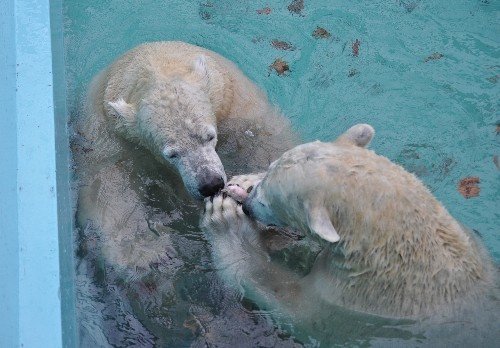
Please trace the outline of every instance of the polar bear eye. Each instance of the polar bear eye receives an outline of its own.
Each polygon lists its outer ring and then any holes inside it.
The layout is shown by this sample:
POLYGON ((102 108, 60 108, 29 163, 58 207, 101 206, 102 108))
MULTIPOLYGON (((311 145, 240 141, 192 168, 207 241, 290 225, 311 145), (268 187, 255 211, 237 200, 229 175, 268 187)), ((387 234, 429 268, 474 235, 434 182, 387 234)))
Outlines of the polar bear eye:
POLYGON ((212 132, 210 132, 205 136, 206 142, 211 142, 216 138, 216 134, 212 132))
POLYGON ((176 159, 179 157, 179 153, 175 150, 170 148, 165 148, 163 152, 164 157, 167 159, 171 160, 176 159))
POLYGON ((205 141, 207 142, 211 142, 215 139, 217 135, 215 127, 209 126, 202 131, 204 133, 201 138, 205 141))

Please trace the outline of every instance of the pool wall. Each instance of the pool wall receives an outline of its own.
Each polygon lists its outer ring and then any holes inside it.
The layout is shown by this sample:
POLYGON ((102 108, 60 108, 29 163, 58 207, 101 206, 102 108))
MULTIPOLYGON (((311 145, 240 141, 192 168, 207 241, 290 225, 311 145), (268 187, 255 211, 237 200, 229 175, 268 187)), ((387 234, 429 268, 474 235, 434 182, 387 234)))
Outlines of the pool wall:
POLYGON ((60 1, 36 0, 0 0, 0 222, 0 310, 0 347, 75 347, 74 281, 71 232, 72 228, 69 182, 69 150, 65 104, 62 32, 62 14, 60 1))

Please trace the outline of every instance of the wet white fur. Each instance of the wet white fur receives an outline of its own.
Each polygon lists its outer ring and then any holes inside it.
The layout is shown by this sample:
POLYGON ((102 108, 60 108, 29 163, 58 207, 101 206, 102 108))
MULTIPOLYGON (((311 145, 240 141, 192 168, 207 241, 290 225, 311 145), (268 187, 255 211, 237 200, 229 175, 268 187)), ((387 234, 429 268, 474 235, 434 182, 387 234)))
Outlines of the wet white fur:
POLYGON ((149 209, 140 183, 144 175, 139 168, 145 164, 152 167, 148 181, 160 180, 157 173, 166 174, 171 182, 165 189, 162 200, 168 203, 172 194, 183 198, 182 185, 196 198, 201 198, 197 188, 207 174, 226 176, 221 157, 231 170, 247 164, 248 151, 255 151, 251 165, 256 170, 261 170, 293 144, 293 137, 287 122, 276 108, 269 104, 266 97, 232 62, 209 50, 182 42, 154 42, 141 45, 123 54, 92 80, 84 112, 75 119, 76 141, 83 150, 74 151, 76 171, 80 186, 77 213, 77 223, 84 228, 90 224, 99 231, 106 260, 111 264, 134 273, 140 273, 162 259, 170 248, 169 234, 155 235, 148 225, 149 209), (214 148, 218 141, 220 150, 218 154, 214 148), (255 137, 244 135, 249 129, 255 137), (262 149, 262 153, 258 154, 255 148, 262 149))
MULTIPOLYGON (((484 249, 472 234, 457 222, 417 178, 386 158, 364 148, 375 134, 369 125, 359 125, 350 129, 333 143, 315 142, 301 145, 289 151, 271 165, 265 177, 249 196, 247 205, 257 219, 267 223, 290 226, 299 230, 317 235, 330 242, 340 242, 345 259, 340 267, 330 267, 327 279, 322 265, 321 278, 314 280, 333 290, 330 296, 334 302, 357 310, 398 317, 427 315, 442 307, 473 298, 479 298, 493 283, 492 265, 484 249)), ((325 253, 323 262, 331 263, 329 254, 325 253)))
MULTIPOLYGON (((265 176, 237 176, 230 181, 244 187, 256 185, 243 205, 262 223, 290 226, 307 234, 313 243, 319 242, 322 249, 308 275, 303 278, 269 259, 268 248, 262 240, 265 231, 262 226, 241 212, 241 206, 231 199, 218 197, 207 204, 201 223, 214 245, 214 257, 221 266, 225 278, 244 284, 246 290, 257 295, 253 298, 266 306, 287 312, 302 325, 316 326, 321 319, 335 314, 335 306, 388 317, 417 319, 432 318, 426 325, 429 335, 439 337, 449 336, 448 330, 460 330, 463 319, 477 331, 467 331, 453 338, 459 343, 467 336, 493 343, 498 337, 500 310, 497 269, 476 237, 455 220, 420 181, 401 167, 365 148, 375 132, 369 125, 356 125, 332 143, 315 142, 301 145, 287 152, 271 165, 265 176), (451 324, 445 328, 438 326, 446 322, 451 324)), ((305 248, 302 255, 308 255, 305 248)))

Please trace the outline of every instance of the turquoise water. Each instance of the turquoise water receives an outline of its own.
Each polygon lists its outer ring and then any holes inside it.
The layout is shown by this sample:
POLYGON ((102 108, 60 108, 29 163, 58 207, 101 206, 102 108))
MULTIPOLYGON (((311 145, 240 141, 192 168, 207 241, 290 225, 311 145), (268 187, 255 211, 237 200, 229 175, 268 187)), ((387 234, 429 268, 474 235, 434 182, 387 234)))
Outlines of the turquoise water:
MULTIPOLYGON (((306 1, 290 6, 292 1, 126 1, 120 0, 106 1, 89 0, 85 2, 67 1, 63 3, 68 106, 72 117, 77 117, 82 95, 91 77, 122 53, 142 42, 160 40, 182 40, 211 49, 232 60, 267 93, 271 101, 279 106, 305 141, 333 139, 351 125, 361 122, 373 125, 377 133, 371 148, 417 174, 458 220, 478 232, 493 258, 500 262, 500 169, 494 162, 495 156, 500 156, 500 135, 496 124, 500 122, 500 39, 500 3, 496 1, 359 1, 306 1), (480 196, 465 199, 456 188, 460 180, 469 176, 479 176, 480 196), (278 58, 288 62, 289 70, 280 76, 269 67, 278 58), (329 33, 328 37, 312 36, 318 25, 329 33)), ((180 245, 186 248, 178 284, 172 293, 181 294, 181 300, 164 301, 154 320, 142 320, 136 309, 141 303, 123 301, 126 285, 92 266, 92 252, 80 252, 78 284, 81 328, 82 346, 95 344, 120 346, 140 342, 142 346, 152 346, 160 335, 167 346, 197 345, 200 328, 193 330, 192 318, 208 317, 219 325, 228 325, 226 342, 250 342, 249 346, 291 345, 285 324, 280 330, 267 316, 240 299, 238 294, 217 283, 210 271, 210 252, 208 243, 199 234, 196 225, 196 209, 188 204, 179 208, 183 222, 171 217, 166 223, 178 231, 180 245), (241 341, 242 326, 247 328, 246 341, 241 341)), ((307 344, 317 347, 319 343, 312 338, 307 344)))

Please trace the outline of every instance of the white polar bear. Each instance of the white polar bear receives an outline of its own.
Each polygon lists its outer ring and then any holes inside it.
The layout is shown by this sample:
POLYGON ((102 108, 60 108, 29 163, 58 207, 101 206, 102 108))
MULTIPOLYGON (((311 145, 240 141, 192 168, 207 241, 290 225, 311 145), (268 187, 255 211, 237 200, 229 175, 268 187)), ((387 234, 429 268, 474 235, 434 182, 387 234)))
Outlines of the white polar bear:
POLYGON ((433 324, 451 323, 447 328, 427 324, 423 330, 438 341, 455 330, 465 332, 453 336, 457 343, 470 342, 495 342, 500 334, 500 307, 497 269, 477 239, 457 222, 416 177, 397 165, 365 148, 372 139, 374 131, 370 125, 355 125, 332 143, 315 142, 297 146, 272 163, 265 175, 240 176, 233 178, 224 193, 207 201, 201 224, 214 248, 214 257, 225 277, 242 286, 257 302, 286 313, 311 330, 315 328, 331 329, 340 308, 392 318, 421 319, 427 317, 434 318, 433 324), (313 248, 303 247, 297 257, 301 258, 313 253, 317 256, 308 274, 302 277, 284 264, 272 261, 264 227, 249 217, 245 213, 266 225, 289 226, 306 234, 313 248), (226 195, 236 197, 237 202, 226 195))
MULTIPOLYGON (((209 50, 182 42, 153 42, 141 45, 125 53, 96 77, 92 83, 84 112, 75 122, 76 136, 73 142, 73 153, 76 165, 76 175, 79 181, 77 224, 82 227, 89 226, 98 231, 105 260, 113 266, 138 276, 149 270, 150 266, 172 261, 173 249, 167 228, 155 223, 153 216, 170 211, 177 216, 176 210, 190 204, 184 186, 193 198, 201 199, 213 194, 226 185, 226 170, 234 174, 238 170, 263 170, 276 158, 293 145, 294 139, 287 121, 276 108, 270 105, 265 96, 232 62, 209 50)), ((193 214, 195 208, 188 206, 189 212, 193 214)))

